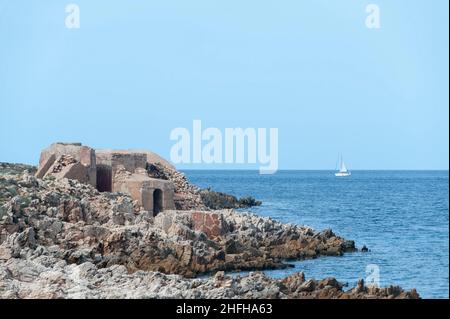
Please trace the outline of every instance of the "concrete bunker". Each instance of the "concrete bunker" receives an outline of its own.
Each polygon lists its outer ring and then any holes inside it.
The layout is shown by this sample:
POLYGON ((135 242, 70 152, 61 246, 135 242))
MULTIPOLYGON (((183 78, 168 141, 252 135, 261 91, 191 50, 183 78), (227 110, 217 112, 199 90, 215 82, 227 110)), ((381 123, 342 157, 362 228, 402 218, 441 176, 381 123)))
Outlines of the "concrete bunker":
POLYGON ((148 161, 155 157, 154 153, 143 151, 109 150, 95 150, 79 143, 56 143, 42 151, 38 171, 35 175, 40 178, 51 175, 57 178, 64 178, 75 179, 80 182, 90 184, 101 192, 121 192, 130 195, 145 210, 152 212, 154 216, 163 211, 175 209, 174 198, 174 186, 172 181, 151 177, 147 171, 148 161))

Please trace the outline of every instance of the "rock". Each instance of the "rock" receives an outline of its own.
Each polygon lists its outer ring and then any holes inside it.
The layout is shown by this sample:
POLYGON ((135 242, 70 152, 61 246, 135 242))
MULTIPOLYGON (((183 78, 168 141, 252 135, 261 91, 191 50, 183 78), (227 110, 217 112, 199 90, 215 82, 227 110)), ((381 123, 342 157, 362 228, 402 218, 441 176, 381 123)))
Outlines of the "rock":
MULTIPOLYGON (((307 279, 302 272, 283 279, 272 279, 259 272, 243 277, 229 277, 223 271, 233 270, 255 270, 289 267, 283 260, 312 258, 319 255, 340 254, 354 249, 354 243, 337 236, 330 230, 318 232, 308 227, 280 223, 272 219, 232 210, 205 211, 197 209, 191 211, 181 210, 165 211, 155 217, 149 212, 137 207, 130 196, 119 193, 98 192, 93 186, 69 179, 36 178, 12 166, 2 165, 6 170, 0 172, 0 201, 1 205, 0 232, 0 298, 253 298, 418 298, 417 291, 407 292, 396 286, 385 288, 366 288, 363 282, 347 292, 342 291, 342 285, 332 278, 321 280, 307 279), (188 278, 216 271, 215 277, 192 280, 188 278)), ((73 158, 61 158, 61 171, 73 162, 73 158)), ((193 204, 198 204, 193 197, 185 203, 193 204)))
POLYGON ((359 279, 361 280, 358 280, 357 287, 356 285, 355 292, 357 293, 361 293, 366 291, 366 289, 365 284, 363 279, 359 279))
POLYGON ((313 280, 311 279, 303 283, 299 286, 297 290, 301 292, 311 292, 315 290, 316 288, 316 282, 313 280))
POLYGON ((343 286, 344 285, 340 283, 334 278, 327 278, 320 281, 319 280, 318 287, 321 288, 327 288, 325 287, 341 289, 343 286))
POLYGON ((193 223, 193 230, 198 231, 205 233, 209 238, 214 238, 219 236, 226 232, 226 225, 224 222, 222 215, 216 213, 204 212, 199 212, 195 211, 197 212, 192 212, 191 216, 193 223))
POLYGON ((217 282, 221 282, 223 281, 225 277, 225 273, 222 271, 218 271, 214 276, 214 280, 217 282))
POLYGON ((225 252, 228 254, 234 254, 238 253, 240 249, 239 248, 235 240, 231 239, 226 240, 224 244, 225 252))
POLYGON ((244 198, 238 199, 234 196, 227 194, 213 191, 209 188, 203 189, 199 191, 202 200, 206 207, 214 210, 223 209, 242 208, 246 208, 254 206, 260 206, 262 203, 249 196, 244 198))

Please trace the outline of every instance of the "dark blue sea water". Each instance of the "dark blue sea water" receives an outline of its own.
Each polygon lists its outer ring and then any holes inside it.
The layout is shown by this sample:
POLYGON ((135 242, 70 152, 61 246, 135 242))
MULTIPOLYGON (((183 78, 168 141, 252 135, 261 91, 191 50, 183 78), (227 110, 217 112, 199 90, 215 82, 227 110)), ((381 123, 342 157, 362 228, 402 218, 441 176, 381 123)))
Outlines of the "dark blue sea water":
POLYGON ((365 244, 371 251, 367 253, 350 253, 340 257, 322 257, 312 260, 295 262, 295 269, 267 271, 268 276, 281 277, 296 271, 304 271, 307 278, 323 278, 331 275, 353 287, 359 278, 366 278, 370 274, 375 275, 373 268, 367 269, 367 265, 376 265, 379 270, 380 285, 385 286, 396 283, 404 288, 416 288, 421 296, 427 298, 449 298, 449 208, 448 171, 354 171, 352 177, 336 178, 332 171, 280 171, 273 175, 261 175, 256 171, 211 171, 191 170, 185 172, 191 182, 201 187, 211 187, 215 190, 232 194, 240 197, 250 195, 263 201, 263 205, 249 210, 260 215, 273 217, 279 221, 307 225, 319 230, 330 228, 337 234, 349 239, 354 239, 358 248, 365 244))

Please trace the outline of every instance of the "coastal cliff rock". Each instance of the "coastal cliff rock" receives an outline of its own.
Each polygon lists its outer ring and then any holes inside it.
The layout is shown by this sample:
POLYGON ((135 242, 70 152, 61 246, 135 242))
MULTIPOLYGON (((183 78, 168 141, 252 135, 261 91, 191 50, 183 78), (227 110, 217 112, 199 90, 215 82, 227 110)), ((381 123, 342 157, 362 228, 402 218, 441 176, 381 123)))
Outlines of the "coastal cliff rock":
POLYGON ((213 279, 186 279, 201 274, 226 270, 248 270, 289 267, 282 260, 312 258, 322 255, 338 255, 355 250, 354 242, 338 237, 330 230, 317 232, 307 227, 280 223, 271 219, 231 210, 203 211, 198 209, 190 211, 165 211, 154 217, 129 196, 121 193, 98 192, 94 187, 68 179, 56 179, 52 176, 42 179, 34 177, 28 166, 24 172, 7 165, 2 165, 0 175, 0 298, 51 298, 62 297, 77 298, 154 297, 219 298, 224 296, 248 298, 269 297, 273 298, 334 297, 415 297, 414 292, 406 293, 399 288, 373 291, 357 286, 358 290, 352 293, 342 291, 334 281, 330 281, 331 290, 317 282, 303 283, 298 279, 274 280, 259 274, 241 278, 234 278, 223 276, 224 280, 213 279), (267 291, 258 288, 269 287, 267 291))
POLYGON ((307 227, 282 224, 271 219, 245 213, 239 214, 231 210, 207 211, 165 211, 156 217, 144 210, 127 195, 119 193, 101 193, 89 185, 66 179, 37 179, 27 172, 17 177, 1 177, 3 201, 0 219, 0 241, 3 253, 12 256, 19 255, 26 258, 37 246, 53 247, 50 253, 71 263, 91 262, 102 268, 117 264, 125 265, 129 271, 149 270, 180 274, 191 277, 201 273, 223 270, 277 268, 288 267, 281 261, 286 258, 304 259, 324 255, 338 255, 355 249, 353 242, 336 236, 330 231, 318 233, 307 227))

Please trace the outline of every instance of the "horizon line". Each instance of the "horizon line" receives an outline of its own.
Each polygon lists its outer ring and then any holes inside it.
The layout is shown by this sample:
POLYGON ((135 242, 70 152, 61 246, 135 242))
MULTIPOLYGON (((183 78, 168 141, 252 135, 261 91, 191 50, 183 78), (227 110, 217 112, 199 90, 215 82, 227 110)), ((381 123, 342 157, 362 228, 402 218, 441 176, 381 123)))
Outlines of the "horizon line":
MULTIPOLYGON (((449 172, 449 168, 387 168, 362 168, 360 169, 354 169, 350 170, 351 172, 364 171, 445 171, 449 172)), ((185 171, 254 171, 259 172, 259 168, 178 168, 172 163, 176 170, 185 171)), ((275 172, 282 171, 337 171, 336 169, 326 168, 283 168, 278 170, 275 172)), ((0 161, 0 165, 1 164, 28 165, 38 167, 38 164, 33 164, 22 162, 23 163, 8 162, 0 161)))
MULTIPOLYGON (((241 168, 176 168, 177 170, 186 171, 224 171, 254 171, 259 172, 259 169, 241 168)), ((362 171, 445 171, 449 172, 449 169, 441 169, 425 168, 403 169, 395 168, 393 169, 354 169, 349 171, 353 172, 362 171)), ((337 171, 334 169, 315 169, 293 168, 288 168, 284 169, 278 169, 277 172, 280 171, 337 171)))

